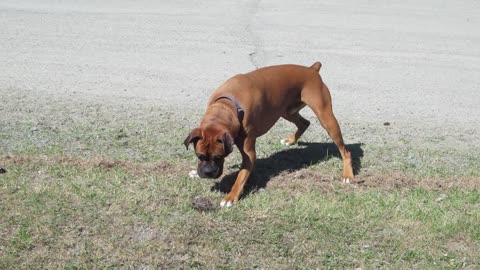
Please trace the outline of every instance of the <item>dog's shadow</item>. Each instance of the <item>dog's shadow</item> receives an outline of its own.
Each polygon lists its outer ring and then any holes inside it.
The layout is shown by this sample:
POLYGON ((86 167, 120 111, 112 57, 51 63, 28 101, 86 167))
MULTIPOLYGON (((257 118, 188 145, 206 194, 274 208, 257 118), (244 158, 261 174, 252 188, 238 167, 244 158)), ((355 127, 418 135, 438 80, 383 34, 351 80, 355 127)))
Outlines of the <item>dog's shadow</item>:
MULTIPOLYGON (((292 172, 332 158, 342 158, 335 144, 331 143, 311 143, 299 142, 297 145, 282 151, 277 152, 267 158, 257 159, 255 163, 254 169, 247 182, 244 188, 243 197, 258 190, 266 187, 271 178, 285 171, 292 172)), ((363 156, 362 143, 353 144, 347 145, 347 149, 351 152, 354 174, 358 174, 361 169, 361 159, 363 156)), ((220 181, 215 183, 212 187, 212 191, 219 191, 227 194, 231 189, 238 173, 238 170, 234 172, 226 175, 220 181)))

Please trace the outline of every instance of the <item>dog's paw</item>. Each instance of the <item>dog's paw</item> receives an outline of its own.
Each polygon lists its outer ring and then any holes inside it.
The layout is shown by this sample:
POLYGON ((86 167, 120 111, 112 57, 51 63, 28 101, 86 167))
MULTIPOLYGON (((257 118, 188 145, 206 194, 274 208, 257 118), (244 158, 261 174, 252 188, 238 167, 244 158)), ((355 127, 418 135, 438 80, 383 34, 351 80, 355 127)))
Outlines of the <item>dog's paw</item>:
POLYGON ((342 178, 342 183, 346 184, 350 184, 353 183, 353 179, 349 178, 342 178))
POLYGON ((189 177, 192 178, 199 178, 199 176, 196 170, 193 170, 189 172, 189 177))
POLYGON ((282 145, 290 146, 294 144, 296 143, 288 138, 286 139, 281 139, 280 142, 282 145))
POLYGON ((231 201, 222 200, 220 204, 220 205, 223 209, 224 207, 228 208, 232 206, 233 206, 233 202, 231 201))
POLYGON ((228 208, 234 205, 238 200, 238 196, 236 196, 233 194, 229 194, 231 193, 227 194, 221 202, 220 205, 223 208, 228 208))

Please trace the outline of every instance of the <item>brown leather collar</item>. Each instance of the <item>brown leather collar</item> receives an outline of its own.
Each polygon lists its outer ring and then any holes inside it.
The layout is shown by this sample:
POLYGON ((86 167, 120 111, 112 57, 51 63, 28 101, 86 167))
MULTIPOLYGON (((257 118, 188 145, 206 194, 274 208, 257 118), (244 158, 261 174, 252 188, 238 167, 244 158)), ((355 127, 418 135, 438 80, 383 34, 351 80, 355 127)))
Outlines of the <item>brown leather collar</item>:
POLYGON ((213 102, 215 102, 221 99, 227 99, 231 101, 235 106, 237 111, 237 116, 239 120, 240 124, 241 127, 242 125, 244 115, 244 111, 237 100, 232 96, 228 95, 223 95, 219 97, 213 102))

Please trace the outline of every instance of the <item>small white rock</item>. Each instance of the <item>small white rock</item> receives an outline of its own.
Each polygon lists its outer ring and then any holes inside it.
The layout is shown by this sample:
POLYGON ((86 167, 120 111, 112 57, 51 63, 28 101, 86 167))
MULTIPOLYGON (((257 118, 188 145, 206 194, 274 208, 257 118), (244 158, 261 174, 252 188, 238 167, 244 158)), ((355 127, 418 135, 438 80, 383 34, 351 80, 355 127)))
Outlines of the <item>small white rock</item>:
POLYGON ((196 170, 193 170, 189 172, 189 177, 192 178, 199 178, 199 176, 196 170))
POLYGON ((437 203, 438 203, 446 199, 447 197, 447 195, 445 194, 440 194, 440 196, 434 201, 437 203))

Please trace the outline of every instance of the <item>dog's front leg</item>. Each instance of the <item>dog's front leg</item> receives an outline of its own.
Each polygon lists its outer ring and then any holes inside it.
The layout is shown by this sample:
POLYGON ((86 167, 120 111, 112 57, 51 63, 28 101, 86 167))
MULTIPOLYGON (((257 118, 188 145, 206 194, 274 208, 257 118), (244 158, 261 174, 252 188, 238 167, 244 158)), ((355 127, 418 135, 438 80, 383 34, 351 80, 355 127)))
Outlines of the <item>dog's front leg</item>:
POLYGON ((242 193, 244 186, 247 181, 250 174, 253 169, 254 164, 256 158, 255 145, 256 138, 247 138, 246 139, 237 143, 237 146, 242 156, 242 163, 241 167, 234 184, 231 190, 224 198, 221 203, 221 207, 229 207, 238 201, 240 196, 242 193))

